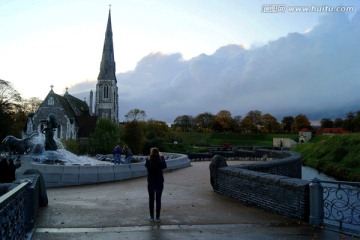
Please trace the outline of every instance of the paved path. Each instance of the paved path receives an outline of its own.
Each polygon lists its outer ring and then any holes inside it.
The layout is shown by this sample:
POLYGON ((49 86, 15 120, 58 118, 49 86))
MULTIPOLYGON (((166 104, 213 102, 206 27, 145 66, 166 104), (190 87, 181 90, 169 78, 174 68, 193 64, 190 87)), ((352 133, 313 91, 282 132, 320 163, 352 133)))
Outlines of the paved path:
POLYGON ((213 191, 209 181, 209 162, 198 162, 187 168, 165 173, 165 188, 163 193, 162 220, 160 224, 151 223, 146 219, 148 215, 148 199, 145 177, 129 180, 104 184, 47 189, 49 204, 46 208, 40 209, 35 225, 35 230, 31 239, 35 240, 78 239, 146 239, 160 240, 169 239, 268 239, 353 239, 328 230, 314 228, 296 219, 286 217, 254 207, 244 205, 228 197, 221 196, 213 191))

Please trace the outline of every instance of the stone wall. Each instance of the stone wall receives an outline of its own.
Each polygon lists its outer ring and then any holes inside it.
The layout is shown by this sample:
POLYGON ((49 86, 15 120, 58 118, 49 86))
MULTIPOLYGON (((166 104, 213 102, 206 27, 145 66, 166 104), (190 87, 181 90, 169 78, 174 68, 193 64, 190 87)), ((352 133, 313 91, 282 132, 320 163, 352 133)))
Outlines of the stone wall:
MULTIPOLYGON (((0 197, 0 239, 25 239, 25 215, 24 213, 25 203, 26 187, 27 183, 23 183, 13 189, 10 189, 10 183, 6 187, 6 191, 0 197)), ((3 188, 6 185, 0 184, 3 188)))
POLYGON ((241 168, 259 172, 284 176, 301 179, 302 176, 301 171, 302 167, 301 158, 301 154, 294 153, 287 151, 275 151, 260 149, 257 151, 262 153, 256 155, 266 155, 275 160, 257 162, 250 164, 241 164, 241 168))
MULTIPOLYGON (((18 172, 26 171, 28 169, 35 169, 42 173, 46 187, 55 187, 68 186, 92 184, 116 181, 124 180, 147 175, 147 170, 144 163, 133 163, 129 165, 125 164, 115 165, 111 164, 101 165, 51 165, 34 163, 30 155, 26 155, 22 157, 22 165, 18 172)), ((182 154, 168 153, 162 153, 166 159, 167 164, 167 168, 165 171, 173 170, 190 166, 191 163, 187 156, 182 154)))
POLYGON ((210 165, 211 183, 215 192, 227 196, 234 198, 245 203, 258 206, 262 208, 302 220, 308 219, 309 215, 309 181, 301 180, 301 155, 290 152, 286 152, 283 159, 245 165, 227 166, 226 159, 219 156, 214 157, 210 165))

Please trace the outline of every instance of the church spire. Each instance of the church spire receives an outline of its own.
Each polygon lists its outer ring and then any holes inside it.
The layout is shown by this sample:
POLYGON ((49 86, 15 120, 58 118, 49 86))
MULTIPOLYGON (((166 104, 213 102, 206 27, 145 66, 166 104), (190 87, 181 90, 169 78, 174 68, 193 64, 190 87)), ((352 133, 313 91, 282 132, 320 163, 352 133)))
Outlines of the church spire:
POLYGON ((106 31, 102 57, 98 79, 96 86, 95 99, 95 105, 94 109, 95 115, 100 118, 104 118, 109 119, 117 123, 119 118, 118 95, 118 88, 117 84, 115 66, 113 44, 112 34, 111 15, 111 11, 109 8, 109 13, 106 31))
POLYGON ((109 9, 109 12, 107 26, 105 35, 105 39, 103 49, 102 58, 100 68, 100 72, 98 76, 98 80, 115 80, 115 82, 117 82, 115 74, 116 70, 114 58, 113 40, 112 35, 111 14, 111 9, 109 9))

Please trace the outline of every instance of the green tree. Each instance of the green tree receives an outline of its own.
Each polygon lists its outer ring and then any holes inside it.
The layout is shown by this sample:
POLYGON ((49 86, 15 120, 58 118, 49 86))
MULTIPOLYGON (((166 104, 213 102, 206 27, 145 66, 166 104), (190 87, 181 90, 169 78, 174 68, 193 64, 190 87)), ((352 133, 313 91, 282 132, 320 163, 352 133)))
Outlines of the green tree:
POLYGON ((262 131, 265 133, 275 133, 279 131, 280 125, 276 118, 270 114, 264 114, 261 118, 261 123, 262 131))
POLYGON ((252 132, 255 127, 250 117, 249 116, 245 116, 242 120, 241 123, 242 131, 247 134, 252 133, 252 132))
POLYGON ((170 131, 168 126, 165 122, 157 120, 151 120, 153 119, 146 121, 146 137, 149 138, 158 137, 165 138, 166 136, 169 132, 170 131))
POLYGON ((343 126, 343 119, 339 118, 336 118, 334 121, 333 127, 338 128, 342 128, 343 126))
POLYGON ((354 124, 355 125, 354 128, 355 131, 358 132, 360 131, 360 111, 357 111, 355 115, 354 124))
POLYGON ((240 132, 241 132, 241 128, 242 116, 240 115, 236 115, 238 116, 234 116, 234 120, 236 124, 235 127, 235 131, 240 132))
POLYGON ((146 139, 145 136, 145 122, 141 121, 133 120, 125 123, 124 130, 122 137, 123 142, 128 145, 128 146, 134 154, 141 154, 143 149, 144 144, 146 139))
POLYGON ((292 130, 292 126, 294 123, 295 122, 294 117, 290 116, 285 116, 284 118, 283 116, 282 122, 281 120, 283 131, 286 133, 290 133, 292 130))
POLYGON ((194 118, 190 115, 183 115, 176 117, 175 121, 174 119, 173 127, 176 131, 177 129, 183 132, 190 132, 192 130, 193 126, 193 120, 194 118))
POLYGON ((146 122, 146 140, 145 144, 143 148, 143 152, 146 154, 149 153, 150 148, 152 147, 156 147, 160 149, 162 152, 164 149, 164 145, 165 139, 170 132, 170 129, 166 123, 162 121, 154 120, 150 120, 146 122))
POLYGON ((354 132, 355 130, 355 114, 354 112, 351 112, 347 113, 345 118, 343 122, 343 127, 346 131, 347 130, 351 132, 354 132))
POLYGON ((206 132, 211 130, 213 126, 215 121, 214 119, 214 115, 208 112, 206 112, 198 115, 194 118, 194 122, 201 131, 205 131, 206 132))
POLYGON ((321 118, 320 125, 320 126, 322 129, 327 128, 333 128, 334 126, 334 121, 330 120, 332 119, 327 118, 323 118, 322 120, 321 118))
POLYGON ((256 110, 248 112, 248 113, 244 118, 242 122, 242 126, 246 133, 258 133, 258 129, 260 128, 261 124, 261 112, 257 110, 256 110))
POLYGON ((112 153, 113 148, 120 142, 120 129, 117 123, 115 123, 108 119, 102 118, 97 122, 96 127, 94 133, 91 135, 90 140, 90 144, 92 145, 94 153, 107 154, 112 153))

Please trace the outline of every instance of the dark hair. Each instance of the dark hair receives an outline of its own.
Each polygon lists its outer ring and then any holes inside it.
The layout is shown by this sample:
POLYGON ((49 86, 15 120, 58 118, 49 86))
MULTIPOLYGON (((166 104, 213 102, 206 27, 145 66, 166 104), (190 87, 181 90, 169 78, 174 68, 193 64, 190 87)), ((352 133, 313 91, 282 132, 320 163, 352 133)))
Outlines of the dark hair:
POLYGON ((150 164, 154 164, 153 163, 160 160, 160 153, 158 148, 153 148, 150 150, 149 161, 150 159, 150 164))

